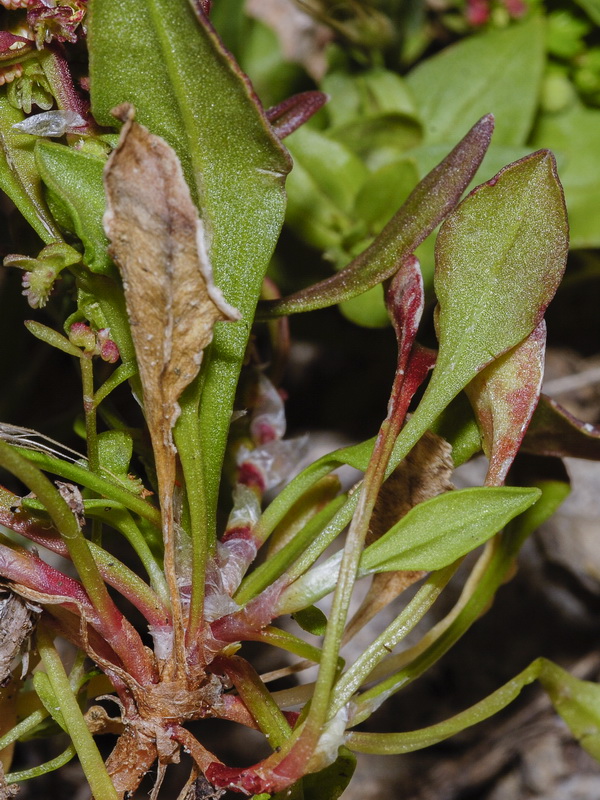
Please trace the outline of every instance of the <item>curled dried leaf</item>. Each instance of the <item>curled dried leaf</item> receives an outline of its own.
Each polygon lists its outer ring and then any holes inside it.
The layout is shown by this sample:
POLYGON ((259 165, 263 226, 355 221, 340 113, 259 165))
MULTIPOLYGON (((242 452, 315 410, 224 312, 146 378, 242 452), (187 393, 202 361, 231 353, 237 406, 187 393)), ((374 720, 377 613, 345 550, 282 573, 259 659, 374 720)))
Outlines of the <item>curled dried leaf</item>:
POLYGON ((4 586, 0 588, 0 687, 5 687, 11 678, 11 669, 14 659, 18 656, 34 629, 37 615, 34 605, 13 592, 8 587, 4 586))
POLYGON ((205 232, 184 177, 180 162, 175 152, 165 141, 134 121, 134 111, 131 105, 123 104, 112 112, 124 123, 118 145, 108 161, 104 175, 107 204, 104 226, 111 243, 110 252, 122 274, 126 303, 144 395, 144 409, 155 456, 165 544, 165 568, 174 610, 176 648, 182 640, 182 624, 175 569, 172 495, 175 478, 175 451, 172 429, 180 413, 178 398, 198 373, 204 350, 211 341, 215 322, 239 319, 239 313, 227 303, 213 281, 205 232))

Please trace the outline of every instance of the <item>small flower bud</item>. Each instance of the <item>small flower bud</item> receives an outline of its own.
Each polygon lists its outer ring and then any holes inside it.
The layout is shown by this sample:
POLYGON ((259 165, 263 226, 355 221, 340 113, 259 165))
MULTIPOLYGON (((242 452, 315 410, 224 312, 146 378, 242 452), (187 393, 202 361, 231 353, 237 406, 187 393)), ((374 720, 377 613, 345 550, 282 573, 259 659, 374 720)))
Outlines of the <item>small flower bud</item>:
POLYGON ((76 322, 71 327, 69 333, 69 339, 71 343, 78 347, 81 347, 87 355, 94 355, 97 351, 97 347, 96 336, 90 326, 82 322, 76 322))

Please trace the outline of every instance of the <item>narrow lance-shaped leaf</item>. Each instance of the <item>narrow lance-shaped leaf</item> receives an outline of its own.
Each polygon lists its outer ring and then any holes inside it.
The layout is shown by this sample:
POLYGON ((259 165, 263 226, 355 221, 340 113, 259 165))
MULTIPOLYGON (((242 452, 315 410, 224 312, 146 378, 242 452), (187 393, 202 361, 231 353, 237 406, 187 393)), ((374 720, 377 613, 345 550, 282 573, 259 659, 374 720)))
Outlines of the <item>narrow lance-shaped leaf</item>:
POLYGON ((576 678, 549 660, 540 658, 489 696, 462 712, 440 723, 418 730, 401 733, 351 733, 347 743, 352 750, 365 753, 396 754, 411 752, 433 745, 496 714, 517 698, 523 688, 537 679, 548 693, 556 711, 560 714, 569 727, 573 735, 593 758, 600 762, 600 685, 576 678))
MULTIPOLYGON (((439 495, 414 507, 382 537, 366 548, 360 561, 359 575, 401 570, 430 571, 444 568, 491 538, 512 519, 526 510, 537 501, 541 493, 535 488, 497 487, 476 487, 439 495)), ((282 593, 277 605, 277 613, 290 613, 328 594, 336 585, 340 553, 307 573, 282 593)))
POLYGON ((489 466, 485 481, 487 486, 502 485, 520 446, 539 399, 543 376, 546 335, 546 325, 543 320, 522 343, 494 361, 468 384, 465 390, 475 411, 482 431, 484 452, 489 457, 489 466))
POLYGON ((183 176, 179 160, 170 146, 134 121, 132 107, 125 105, 115 111, 125 121, 118 147, 110 158, 105 171, 107 202, 105 229, 111 241, 111 253, 122 273, 126 301, 144 394, 144 407, 155 456, 165 544, 166 571, 175 616, 180 612, 175 572, 172 494, 175 478, 175 451, 171 430, 180 412, 177 400, 199 371, 203 350, 211 342, 215 321, 239 318, 237 311, 228 305, 213 282, 205 244, 204 231, 183 176))
POLYGON ((493 129, 493 117, 489 115, 482 118, 446 158, 419 183, 402 206, 371 245, 345 268, 333 276, 313 286, 282 299, 263 303, 259 309, 262 318, 312 310, 329 306, 359 295, 396 273, 403 262, 449 213, 459 200, 478 168, 488 147, 493 129))

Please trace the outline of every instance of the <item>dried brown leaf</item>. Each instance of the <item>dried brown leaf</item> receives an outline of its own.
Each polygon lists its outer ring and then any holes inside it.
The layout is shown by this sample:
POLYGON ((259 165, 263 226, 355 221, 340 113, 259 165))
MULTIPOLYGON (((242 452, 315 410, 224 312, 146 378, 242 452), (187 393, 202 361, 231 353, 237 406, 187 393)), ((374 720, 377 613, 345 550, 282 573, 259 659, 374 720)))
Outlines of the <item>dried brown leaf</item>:
POLYGON ((155 457, 163 522, 166 570, 174 606, 178 606, 174 561, 172 492, 175 479, 175 452, 172 429, 180 413, 178 398, 199 372, 203 351, 212 339, 216 321, 239 319, 239 313, 227 303, 213 281, 203 226, 191 198, 177 154, 165 141, 134 121, 134 111, 132 105, 124 104, 112 112, 124 122, 118 145, 108 161, 104 176, 107 204, 104 226, 111 243, 110 252, 121 272, 126 302, 144 395, 144 409, 155 457))
POLYGON ((5 687, 11 678, 11 666, 13 661, 19 654, 22 648, 34 629, 36 615, 32 605, 6 587, 1 587, 0 592, 0 687, 5 687))
MULTIPOLYGON (((444 439, 428 431, 381 487, 371 520, 366 540, 368 546, 384 534, 416 505, 454 488, 450 480, 453 468, 450 446, 444 439)), ((345 633, 344 644, 348 641, 380 611, 426 573, 420 571, 399 571, 374 574, 369 590, 360 607, 348 625, 345 633)))

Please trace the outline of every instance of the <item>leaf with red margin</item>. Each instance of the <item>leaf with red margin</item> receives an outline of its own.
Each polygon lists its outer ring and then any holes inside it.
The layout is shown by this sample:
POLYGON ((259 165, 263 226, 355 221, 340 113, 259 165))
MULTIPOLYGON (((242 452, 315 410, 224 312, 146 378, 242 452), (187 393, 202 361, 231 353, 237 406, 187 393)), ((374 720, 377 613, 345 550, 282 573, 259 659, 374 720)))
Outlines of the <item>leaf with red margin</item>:
POLYGON ((583 458, 596 461, 600 461, 600 427, 581 421, 547 395, 542 394, 522 444, 521 450, 528 453, 547 456, 583 458))
POLYGON ((468 384, 465 391, 473 407, 482 432, 484 453, 489 457, 489 465, 485 481, 486 486, 499 486, 503 484, 509 469, 518 451, 539 399, 543 377, 546 336, 546 325, 543 319, 533 332, 520 344, 494 361, 468 384))

